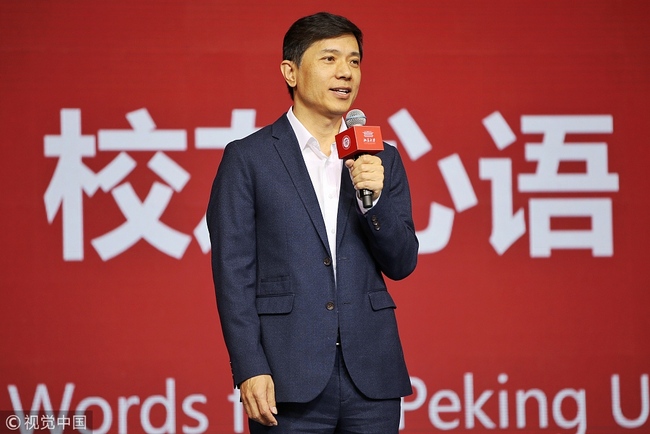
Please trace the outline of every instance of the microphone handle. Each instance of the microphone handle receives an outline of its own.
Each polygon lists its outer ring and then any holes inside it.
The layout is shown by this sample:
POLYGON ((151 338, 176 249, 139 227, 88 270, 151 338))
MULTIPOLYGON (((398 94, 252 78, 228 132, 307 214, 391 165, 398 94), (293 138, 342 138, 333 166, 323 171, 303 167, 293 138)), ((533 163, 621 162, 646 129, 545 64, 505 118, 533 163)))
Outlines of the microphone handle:
POLYGON ((365 209, 371 208, 373 202, 372 197, 374 193, 370 190, 366 189, 363 189, 359 191, 360 199, 362 200, 362 204, 365 209))
MULTIPOLYGON (((358 192, 364 208, 367 209, 372 207, 372 197, 374 193, 371 190, 367 189, 362 189, 358 192)), ((354 157, 355 160, 359 158, 359 157, 364 154, 359 154, 354 157)))

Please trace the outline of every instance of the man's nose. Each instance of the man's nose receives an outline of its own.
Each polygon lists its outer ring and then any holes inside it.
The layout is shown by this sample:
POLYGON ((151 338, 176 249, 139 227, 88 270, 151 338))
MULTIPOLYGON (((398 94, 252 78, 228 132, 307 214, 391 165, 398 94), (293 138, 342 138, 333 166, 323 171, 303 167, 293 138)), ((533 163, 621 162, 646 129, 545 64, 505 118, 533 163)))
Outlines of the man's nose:
POLYGON ((348 62, 346 61, 342 61, 338 63, 336 72, 338 78, 345 78, 349 79, 351 76, 351 68, 348 62))

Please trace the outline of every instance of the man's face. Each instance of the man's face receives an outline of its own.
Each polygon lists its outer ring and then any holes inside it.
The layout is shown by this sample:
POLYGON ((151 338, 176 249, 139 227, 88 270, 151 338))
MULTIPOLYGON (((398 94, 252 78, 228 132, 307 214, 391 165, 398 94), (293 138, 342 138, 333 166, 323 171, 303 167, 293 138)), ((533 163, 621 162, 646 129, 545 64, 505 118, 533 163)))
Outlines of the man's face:
POLYGON ((335 38, 320 40, 311 45, 304 53, 300 66, 294 69, 295 86, 294 91, 294 103, 297 109, 305 108, 313 115, 320 115, 332 119, 339 118, 348 111, 356 98, 361 80, 360 57, 358 44, 354 35, 345 35, 335 38))

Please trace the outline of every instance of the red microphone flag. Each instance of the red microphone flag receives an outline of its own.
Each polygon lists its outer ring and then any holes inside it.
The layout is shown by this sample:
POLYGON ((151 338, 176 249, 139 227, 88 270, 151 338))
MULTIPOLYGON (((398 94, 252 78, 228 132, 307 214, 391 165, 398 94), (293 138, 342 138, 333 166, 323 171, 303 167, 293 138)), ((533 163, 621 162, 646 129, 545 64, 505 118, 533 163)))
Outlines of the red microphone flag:
POLYGON ((348 158, 355 158, 362 154, 376 154, 384 149, 380 128, 377 126, 353 126, 336 135, 336 142, 339 158, 343 159, 348 158))

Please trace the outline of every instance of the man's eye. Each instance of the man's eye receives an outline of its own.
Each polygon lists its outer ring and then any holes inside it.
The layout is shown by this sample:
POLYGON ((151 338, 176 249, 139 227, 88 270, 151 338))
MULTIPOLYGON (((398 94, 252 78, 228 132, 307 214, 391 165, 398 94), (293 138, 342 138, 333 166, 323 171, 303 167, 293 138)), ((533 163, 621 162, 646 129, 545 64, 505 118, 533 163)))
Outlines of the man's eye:
POLYGON ((360 61, 357 59, 351 61, 352 64, 357 66, 360 65, 360 61))

